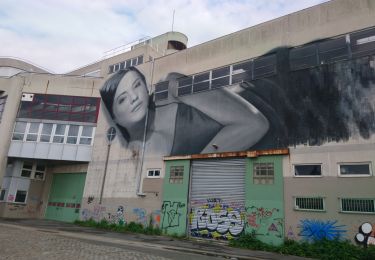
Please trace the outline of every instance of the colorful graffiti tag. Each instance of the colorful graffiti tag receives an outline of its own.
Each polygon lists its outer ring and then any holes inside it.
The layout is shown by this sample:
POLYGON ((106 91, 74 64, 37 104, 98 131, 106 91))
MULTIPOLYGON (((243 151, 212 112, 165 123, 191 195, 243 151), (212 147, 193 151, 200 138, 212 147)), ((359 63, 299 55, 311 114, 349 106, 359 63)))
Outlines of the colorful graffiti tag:
POLYGON ((365 246, 363 247, 367 247, 369 245, 375 245, 375 224, 373 225, 372 225, 369 223, 363 223, 359 228, 359 232, 357 233, 355 237, 355 241, 359 244, 365 246))
POLYGON ((240 235, 244 230, 246 222, 243 206, 224 204, 221 199, 214 199, 210 198, 204 203, 195 202, 190 210, 189 219, 190 235, 196 237, 201 237, 219 239, 232 239, 240 235), (198 204, 202 205, 197 206, 198 204))
POLYGON ((325 239, 331 240, 336 239, 341 239, 345 237, 346 230, 344 229, 345 225, 337 225, 338 220, 332 220, 334 221, 328 220, 327 221, 321 220, 305 219, 300 221, 300 226, 299 224, 300 231, 299 236, 303 237, 305 240, 312 241, 320 240, 325 239))
POLYGON ((185 203, 178 202, 164 201, 162 207, 162 224, 161 228, 167 230, 168 228, 181 226, 180 225, 181 209, 185 207, 185 203))
POLYGON ((262 207, 250 206, 252 207, 247 208, 247 223, 250 228, 255 231, 255 235, 263 235, 268 236, 272 235, 280 238, 283 237, 283 219, 277 214, 280 210, 276 208, 269 209, 262 207))
POLYGON ((107 218, 105 219, 109 222, 113 224, 117 224, 121 225, 125 224, 124 211, 124 207, 120 205, 120 207, 119 205, 115 214, 107 213, 107 218))
POLYGON ((143 226, 147 226, 147 213, 145 209, 143 208, 135 208, 134 207, 133 212, 136 216, 137 218, 137 222, 143 225, 143 226))
POLYGON ((106 207, 99 205, 95 205, 93 208, 93 210, 85 208, 81 210, 81 219, 85 221, 92 219, 92 220, 99 221, 104 218, 106 210, 106 207))

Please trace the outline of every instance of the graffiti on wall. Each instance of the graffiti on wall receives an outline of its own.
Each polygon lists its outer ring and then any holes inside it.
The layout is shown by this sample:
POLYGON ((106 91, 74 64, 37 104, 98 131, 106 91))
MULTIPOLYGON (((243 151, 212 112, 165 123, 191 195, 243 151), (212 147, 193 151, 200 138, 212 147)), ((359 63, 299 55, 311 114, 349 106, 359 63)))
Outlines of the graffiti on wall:
POLYGON ((167 230, 168 228, 179 227, 180 225, 180 219, 182 215, 181 210, 185 208, 185 203, 178 202, 164 201, 162 207, 162 223, 161 228, 167 230))
POLYGON ((226 203, 220 198, 209 198, 205 200, 196 200, 191 202, 191 207, 189 215, 189 223, 190 235, 196 237, 200 237, 229 240, 239 236, 244 230, 246 221, 245 218, 244 207, 242 204, 234 203, 226 203))
POLYGON ((255 233, 257 235, 271 236, 275 236, 281 238, 283 237, 284 228, 283 227, 283 218, 280 218, 279 213, 280 209, 274 208, 268 209, 263 207, 250 206, 252 207, 247 208, 247 221, 248 227, 252 229, 255 233))
POLYGON ((125 211, 123 206, 119 205, 121 206, 118 206, 116 211, 113 215, 113 213, 107 213, 107 215, 105 219, 110 223, 114 224, 123 225, 125 224, 125 219, 124 215, 125 211))
POLYGON ((94 196, 89 196, 87 199, 87 204, 91 204, 94 200, 94 196))
POLYGON ((345 225, 338 225, 336 220, 319 220, 309 219, 300 220, 299 228, 300 228, 299 236, 308 241, 313 241, 325 239, 330 240, 337 239, 341 239, 345 237, 346 233, 345 225))
POLYGON ((101 205, 94 205, 93 210, 85 208, 81 210, 81 219, 85 221, 92 219, 92 220, 99 221, 105 218, 106 212, 106 207, 105 207, 101 205))
MULTIPOLYGON (((148 88, 144 74, 134 67, 119 71, 106 81, 100 91, 102 99, 113 125, 116 123, 125 145, 135 144, 146 135, 146 153, 168 155, 190 154, 258 149, 277 148, 299 144, 320 145, 326 142, 346 141, 353 136, 369 139, 375 132, 375 90, 375 69, 373 56, 327 64, 322 64, 301 69, 292 69, 289 53, 291 49, 283 47, 273 50, 272 71, 255 79, 245 63, 236 65, 241 73, 241 77, 228 88, 217 88, 192 95, 186 94, 182 95, 176 94, 181 82, 191 89, 196 88, 191 78, 173 71, 160 80, 165 101, 161 107, 154 100, 158 100, 160 93, 156 93, 156 98, 148 95, 148 88), (162 135, 153 132, 153 128, 167 134, 162 135), (146 114, 150 115, 146 123, 146 114), (226 131, 229 127, 235 131, 226 131)), ((230 69, 221 76, 229 75, 230 69)), ((233 78, 240 77, 236 73, 233 78)), ((159 89, 157 83, 155 89, 159 89)))
POLYGON ((370 223, 366 222, 367 223, 363 223, 359 228, 358 232, 355 237, 355 241, 359 244, 365 246, 363 247, 367 247, 369 245, 375 245, 375 224, 371 225, 370 223))
POLYGON ((160 227, 161 215, 161 210, 154 210, 151 214, 151 223, 153 227, 160 227))
POLYGON ((143 226, 147 226, 148 225, 147 220, 147 213, 145 209, 143 208, 135 208, 134 207, 133 212, 136 216, 137 218, 136 222, 142 224, 143 226))

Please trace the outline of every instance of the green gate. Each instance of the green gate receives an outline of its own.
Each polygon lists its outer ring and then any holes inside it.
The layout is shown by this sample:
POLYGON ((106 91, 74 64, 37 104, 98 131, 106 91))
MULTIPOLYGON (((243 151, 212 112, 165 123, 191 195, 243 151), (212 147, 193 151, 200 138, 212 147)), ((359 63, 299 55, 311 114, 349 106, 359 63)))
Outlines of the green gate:
POLYGON ((45 219, 57 220, 67 222, 72 222, 79 219, 79 214, 81 206, 81 202, 85 183, 86 173, 60 173, 58 174, 54 174, 49 197, 47 209, 45 215, 45 219))

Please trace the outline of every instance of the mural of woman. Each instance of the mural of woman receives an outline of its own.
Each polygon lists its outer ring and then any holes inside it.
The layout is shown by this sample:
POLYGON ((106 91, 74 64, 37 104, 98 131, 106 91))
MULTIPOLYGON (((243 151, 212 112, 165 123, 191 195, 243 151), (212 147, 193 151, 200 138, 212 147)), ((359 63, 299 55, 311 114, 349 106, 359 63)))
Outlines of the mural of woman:
MULTIPOLYGON (((164 105, 155 105, 152 95, 149 95, 144 75, 134 67, 130 67, 115 74, 105 82, 100 92, 106 108, 122 134, 128 146, 141 145, 145 135, 147 152, 163 155, 176 155, 245 150, 258 142, 268 132, 269 123, 266 117, 250 103, 238 95, 224 88, 213 91, 202 92, 198 94, 179 97, 174 97, 173 101, 164 105), (147 129, 146 136, 143 130, 147 129)), ((170 87, 177 82, 178 73, 172 74, 167 78, 170 83, 170 87)))

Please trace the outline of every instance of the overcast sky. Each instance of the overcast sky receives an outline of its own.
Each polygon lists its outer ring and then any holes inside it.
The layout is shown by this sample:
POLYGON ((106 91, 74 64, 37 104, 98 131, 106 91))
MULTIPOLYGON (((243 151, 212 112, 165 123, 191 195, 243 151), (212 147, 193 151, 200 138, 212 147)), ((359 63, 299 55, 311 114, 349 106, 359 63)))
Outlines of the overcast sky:
POLYGON ((173 11, 175 9, 174 29, 187 35, 189 39, 188 47, 270 20, 323 2, 328 0, 60 0, 0 0, 0 57, 9 56, 22 59, 56 73, 63 73, 93 62, 102 58, 105 52, 116 47, 132 42, 147 36, 153 37, 171 30, 173 11))

